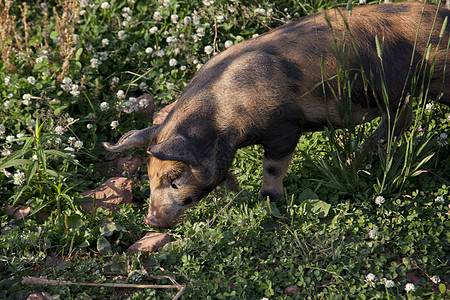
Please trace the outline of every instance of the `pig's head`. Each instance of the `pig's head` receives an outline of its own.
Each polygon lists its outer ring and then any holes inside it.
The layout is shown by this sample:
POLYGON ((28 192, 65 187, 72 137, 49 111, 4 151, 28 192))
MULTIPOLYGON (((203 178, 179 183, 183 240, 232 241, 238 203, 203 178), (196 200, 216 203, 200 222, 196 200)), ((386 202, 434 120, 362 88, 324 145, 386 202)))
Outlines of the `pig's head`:
POLYGON ((148 168, 148 172, 151 188, 149 211, 147 217, 143 220, 148 224, 160 227, 168 227, 172 221, 188 208, 194 205, 218 185, 223 178, 218 178, 217 174, 213 175, 210 168, 208 169, 202 166, 193 150, 185 138, 181 137, 175 137, 160 143, 156 143, 156 135, 157 127, 150 127, 146 129, 131 131, 123 136, 115 146, 108 143, 104 143, 105 148, 113 152, 118 152, 130 148, 146 147, 149 155, 148 168))

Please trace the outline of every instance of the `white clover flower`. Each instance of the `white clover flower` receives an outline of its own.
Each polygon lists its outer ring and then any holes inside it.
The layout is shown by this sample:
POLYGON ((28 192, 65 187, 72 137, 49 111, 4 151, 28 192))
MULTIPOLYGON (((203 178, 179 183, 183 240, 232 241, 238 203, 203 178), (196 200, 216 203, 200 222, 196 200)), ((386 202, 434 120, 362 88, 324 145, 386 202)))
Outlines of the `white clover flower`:
POLYGON ((187 25, 191 23, 192 22, 192 18, 189 16, 185 16, 187 17, 184 17, 183 21, 184 25, 187 25))
POLYGON ((12 152, 9 147, 4 147, 2 151, 2 156, 5 156, 6 157, 12 154, 12 152))
POLYGON ((72 79, 71 79, 67 77, 65 77, 62 82, 61 87, 63 90, 63 91, 67 92, 71 90, 72 88, 72 83, 73 83, 72 79))
POLYGON ((374 239, 376 239, 379 235, 379 233, 375 230, 370 230, 369 233, 369 238, 374 239))
POLYGON ((153 14, 153 19, 157 21, 161 21, 162 20, 162 16, 161 12, 157 11, 153 14))
POLYGON ((83 148, 83 142, 78 140, 79 141, 75 141, 74 146, 75 149, 79 150, 83 148))
POLYGON ((255 38, 259 36, 260 35, 256 33, 252 35, 252 38, 255 38))
POLYGON ((9 143, 10 143, 17 138, 14 137, 16 136, 10 135, 12 136, 7 136, 6 138, 6 142, 9 143))
POLYGON ((159 50, 156 52, 156 56, 160 57, 164 57, 165 55, 165 51, 163 50, 159 50))
POLYGON ((441 133, 437 139, 437 141, 438 145, 443 146, 447 145, 448 143, 447 138, 448 140, 448 134, 444 133, 441 133))
POLYGON ((4 174, 7 178, 10 178, 14 175, 5 169, 1 169, 0 172, 3 172, 4 174))
POLYGON ((438 204, 442 204, 442 206, 445 202, 445 201, 443 196, 437 196, 434 201, 434 202, 438 204))
POLYGON ((111 85, 117 85, 119 82, 121 80, 117 77, 113 77, 110 82, 111 85))
POLYGON ((17 171, 13 176, 15 186, 16 185, 22 185, 25 181, 25 173, 20 171, 17 171))
POLYGON ((119 99, 123 99, 125 98, 125 94, 123 90, 119 90, 116 94, 117 98, 119 99))
POLYGON ((59 125, 55 127, 54 130, 56 134, 60 135, 64 134, 65 130, 64 127, 63 127, 59 125))
POLYGON ((154 26, 153 27, 149 29, 150 34, 156 34, 154 33, 158 32, 158 27, 154 26))
POLYGON ((32 157, 33 160, 37 161, 38 159, 38 158, 37 154, 33 154, 32 157))
POLYGON ((74 96, 79 96, 80 92, 79 90, 79 86, 75 84, 73 84, 71 89, 70 94, 72 94, 74 96))
POLYGON ((224 21, 225 17, 222 15, 220 15, 216 17, 216 19, 218 23, 222 23, 224 21))
POLYGON ((188 68, 185 66, 181 66, 180 69, 182 71, 184 71, 188 68))
POLYGON ((200 63, 196 65, 196 68, 199 69, 204 65, 200 63))
POLYGON ((428 111, 429 113, 433 111, 431 110, 434 110, 434 104, 432 103, 427 103, 426 106, 427 113, 428 111))
POLYGON ((206 6, 210 6, 214 4, 214 1, 208 0, 203 0, 203 4, 206 6))
POLYGON ((435 275, 430 278, 433 283, 437 284, 441 282, 441 278, 440 280, 439 276, 435 275))
POLYGON ((11 81, 11 77, 10 76, 6 76, 4 80, 4 84, 7 86, 9 86, 9 85, 11 81))
POLYGON ((209 46, 205 46, 204 51, 207 55, 209 55, 213 53, 213 49, 214 50, 212 46, 208 45, 209 46))
POLYGON ((110 125, 112 129, 114 129, 118 127, 119 126, 119 122, 117 121, 112 121, 110 125))
POLYGON ((179 16, 177 14, 173 14, 172 13, 171 18, 172 23, 176 24, 178 22, 179 18, 179 16))
MULTIPOLYGON (((17 139, 20 139, 24 137, 25 136, 24 133, 18 133, 16 136, 17 139)), ((22 139, 21 141, 17 141, 18 146, 19 145, 23 145, 24 143, 24 142, 22 139)))
POLYGON ((201 27, 197 29, 196 32, 198 37, 202 37, 205 36, 205 28, 201 27))
POLYGON ((227 48, 227 49, 234 45, 234 44, 231 40, 227 40, 225 43, 225 48, 227 48))
POLYGON ((28 106, 29 105, 31 104, 31 100, 32 96, 31 94, 24 94, 22 97, 23 101, 22 102, 23 104, 28 106))
POLYGON ((148 106, 149 102, 147 99, 141 99, 139 102, 139 107, 144 108, 146 108, 148 106))
POLYGON ((152 54, 153 52, 153 48, 149 47, 147 48, 146 48, 145 52, 148 54, 152 54))
POLYGON ((380 206, 384 203, 385 203, 386 200, 385 199, 383 196, 380 195, 375 198, 375 203, 379 206, 380 206))
POLYGON ((370 273, 365 276, 365 281, 369 286, 374 287, 377 280, 377 278, 374 274, 370 273))
POLYGON ((118 33, 118 37, 120 40, 124 40, 127 36, 126 32, 124 30, 120 30, 118 33))
POLYGON ((86 125, 87 129, 92 129, 93 127, 93 125, 92 124, 88 124, 86 125))
POLYGON ((174 89, 175 85, 176 84, 170 82, 168 83, 167 84, 167 88, 171 90, 172 89, 174 89))
POLYGON ((178 63, 176 59, 173 58, 169 60, 169 66, 173 67, 177 65, 177 63, 178 63))
POLYGON ((257 14, 261 14, 265 15, 266 14, 266 10, 262 8, 258 8, 256 9, 255 10, 256 15, 257 14))
POLYGON ((139 86, 139 89, 143 91, 145 91, 148 87, 148 86, 145 82, 141 82, 139 86))
POLYGON ((91 64, 90 65, 91 68, 96 68, 102 63, 96 58, 92 58, 90 61, 91 64))
POLYGON ((0 124, 0 136, 5 134, 6 130, 6 126, 5 128, 4 124, 0 124))
POLYGON ((109 110, 110 106, 107 102, 102 102, 100 105, 101 112, 102 110, 103 112, 109 110))
POLYGON ((102 40, 102 44, 105 46, 109 45, 110 42, 109 39, 105 38, 103 39, 102 40))
POLYGON ((381 282, 386 288, 390 288, 395 287, 395 284, 393 280, 389 280, 385 278, 383 278, 380 280, 380 284, 381 282))
POLYGON ((110 8, 110 4, 108 2, 104 2, 101 4, 101 8, 104 10, 109 9, 110 8))
POLYGON ((36 59, 36 63, 37 63, 39 64, 44 62, 44 58, 45 59, 47 63, 48 61, 48 57, 44 55, 42 56, 41 56, 37 58, 36 59))
POLYGON ((172 36, 168 36, 170 37, 167 37, 166 42, 170 44, 170 43, 174 43, 178 40, 174 37, 172 36))
POLYGON ((366 0, 359 0, 359 3, 362 4, 366 4, 366 0))
POLYGON ((412 291, 412 292, 415 291, 415 285, 412 283, 407 283, 405 286, 405 291, 408 293, 412 291))
POLYGON ((133 12, 130 7, 124 7, 122 10, 123 14, 130 15, 134 14, 133 13, 133 12))
POLYGON ((29 84, 33 85, 37 82, 36 81, 35 77, 31 76, 30 75, 27 79, 28 83, 31 83, 29 84))

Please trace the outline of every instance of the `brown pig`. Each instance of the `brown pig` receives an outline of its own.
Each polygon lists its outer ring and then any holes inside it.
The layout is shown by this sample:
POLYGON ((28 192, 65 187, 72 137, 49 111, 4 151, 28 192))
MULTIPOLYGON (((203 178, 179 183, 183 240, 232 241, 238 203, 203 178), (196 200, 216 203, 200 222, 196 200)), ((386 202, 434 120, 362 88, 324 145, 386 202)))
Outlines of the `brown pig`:
POLYGON ((447 64, 447 51, 450 25, 444 21, 450 14, 450 10, 421 2, 402 2, 398 3, 354 7, 351 12, 344 9, 330 10, 305 17, 238 44, 211 58, 193 77, 163 124, 126 133, 115 146, 105 142, 105 147, 111 151, 120 151, 133 147, 146 147, 149 155, 148 169, 151 191, 149 211, 144 221, 151 225, 166 227, 182 212, 199 201, 223 181, 238 148, 258 143, 264 147, 262 196, 276 201, 284 191, 282 183, 300 134, 305 131, 321 130, 329 124, 337 128, 369 121, 379 115, 383 117, 375 138, 393 126, 386 116, 400 113, 395 132, 410 124, 409 94, 416 95, 420 88, 411 84, 413 77, 420 83, 423 79, 428 87, 428 96, 450 106, 449 76, 450 68, 447 64), (338 72, 346 71, 352 83, 351 96, 351 109, 346 112, 341 109, 343 100, 335 93, 338 89, 338 72), (383 102, 383 93, 389 95, 389 103, 383 102), (429 72, 432 64, 435 72, 429 72))

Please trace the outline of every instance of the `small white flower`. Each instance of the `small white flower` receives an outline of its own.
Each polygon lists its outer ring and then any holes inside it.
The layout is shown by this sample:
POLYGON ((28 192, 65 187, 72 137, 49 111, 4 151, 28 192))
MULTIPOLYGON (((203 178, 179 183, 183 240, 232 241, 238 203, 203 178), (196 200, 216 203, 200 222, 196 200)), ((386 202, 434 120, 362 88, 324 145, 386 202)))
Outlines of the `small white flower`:
POLYGON ((0 136, 4 134, 5 134, 6 131, 6 127, 2 124, 0 124, 0 136))
POLYGON ((146 108, 148 106, 149 102, 147 99, 141 99, 139 102, 139 107, 144 108, 146 108))
POLYGON ((434 201, 436 202, 434 203, 441 204, 443 205, 445 202, 444 197, 442 196, 437 196, 434 201))
POLYGON ((184 71, 188 68, 185 66, 181 66, 180 69, 182 71, 184 71))
POLYGON ((110 8, 110 4, 108 2, 104 2, 101 4, 101 8, 104 10, 109 9, 110 8))
POLYGON ((91 68, 96 68, 102 63, 96 58, 92 58, 90 61, 91 64, 90 65, 91 68))
POLYGON ((119 122, 117 121, 112 121, 110 125, 112 129, 114 129, 118 127, 119 126, 119 122))
POLYGON ((102 44, 105 46, 109 45, 110 42, 109 39, 105 38, 103 39, 102 40, 102 44))
POLYGON ((10 147, 7 147, 3 148, 2 152, 2 156, 5 156, 6 157, 12 154, 12 151, 8 148, 10 147))
POLYGON ((16 136, 10 135, 12 136, 7 136, 6 138, 6 142, 9 143, 10 143, 17 138, 14 137, 16 136))
POLYGON ((83 149, 83 142, 81 141, 75 141, 74 146, 75 149, 80 150, 82 147, 83 149))
POLYGON ((119 90, 116 94, 117 98, 119 99, 123 99, 125 98, 125 94, 123 90, 119 90))
POLYGON ((231 40, 227 40, 225 43, 225 48, 227 48, 227 49, 234 45, 234 44, 231 40))
POLYGON ((368 286, 374 287, 377 280, 377 278, 374 274, 370 273, 365 276, 365 282, 370 285, 368 286))
POLYGON ((150 34, 156 34, 154 33, 158 32, 158 27, 154 26, 153 27, 149 29, 150 34))
POLYGON ((210 6, 214 4, 214 1, 208 0, 203 0, 203 4, 206 6, 210 6))
POLYGON ((175 86, 174 83, 169 82, 168 84, 167 82, 167 88, 171 90, 172 88, 173 90, 175 86))
POLYGON ((393 280, 389 280, 385 278, 383 278, 380 280, 380 284, 381 282, 386 288, 390 288, 395 287, 395 284, 393 280))
POLYGON ((218 23, 222 23, 224 20, 225 19, 223 15, 220 15, 216 17, 216 19, 218 23))
POLYGON ((6 76, 4 80, 5 85, 8 86, 9 86, 9 85, 11 81, 11 77, 10 76, 6 76))
POLYGON ((432 103, 427 103, 426 106, 427 113, 428 112, 430 113, 433 109, 434 111, 434 104, 432 103))
POLYGON ((118 37, 120 40, 124 40, 127 36, 126 32, 124 30, 120 30, 118 33, 118 37))
POLYGON ((80 92, 79 90, 79 86, 75 84, 73 84, 71 89, 70 94, 72 94, 74 96, 79 96, 80 92))
POLYGON ((157 20, 155 21, 160 21, 162 20, 162 16, 161 12, 157 11, 153 14, 153 19, 157 20))
POLYGON ((0 172, 3 172, 4 174, 7 178, 10 178, 14 175, 5 169, 1 169, 0 172))
POLYGON ((29 76, 27 79, 28 82, 32 85, 34 85, 36 83, 36 79, 32 76, 29 76))
POLYGON ((177 65, 177 63, 178 63, 176 59, 173 58, 169 60, 169 66, 173 67, 177 65))
POLYGON ((31 101, 32 95, 28 94, 24 94, 22 98, 23 99, 22 103, 27 106, 28 106, 32 103, 31 101))
POLYGON ((117 85, 119 82, 121 80, 117 77, 113 77, 110 82, 111 85, 117 85))
POLYGON ((381 206, 386 201, 384 197, 380 195, 381 196, 377 196, 375 199, 375 203, 379 206, 381 206))
POLYGON ((374 239, 376 239, 379 235, 379 233, 375 230, 370 230, 369 233, 369 238, 374 239))
POLYGON ((38 158, 37 154, 33 154, 32 157, 33 160, 37 161, 38 159, 38 158))
POLYGON ((186 25, 187 25, 191 23, 192 22, 192 18, 190 16, 185 16, 187 17, 184 17, 183 21, 185 26, 186 25))
POLYGON ((156 56, 160 57, 164 57, 165 55, 165 51, 163 50, 159 50, 156 52, 156 56))
POLYGON ((152 54, 153 52, 153 48, 149 47, 145 49, 145 52, 148 54, 152 54))
POLYGON ((447 145, 448 143, 447 138, 448 140, 448 134, 444 133, 441 133, 437 139, 437 141, 438 145, 443 146, 447 145))
POLYGON ((101 112, 102 110, 103 112, 109 110, 110 106, 107 102, 102 102, 100 105, 101 112))
POLYGON ((56 134, 60 135, 64 134, 65 130, 63 129, 65 128, 59 125, 55 127, 54 130, 56 134))
POLYGON ((45 56, 41 56, 37 58, 36 59, 36 63, 42 63, 44 62, 44 58, 48 63, 48 57, 44 55, 45 56))
POLYGON ((405 286, 405 291, 408 293, 412 291, 415 291, 415 285, 412 283, 407 283, 405 286))
POLYGON ((441 278, 440 280, 439 276, 435 275, 430 278, 433 283, 437 284, 441 282, 441 278))
MULTIPOLYGON (((16 136, 17 139, 23 138, 25 135, 22 133, 18 133, 16 136)), ((23 145, 24 143, 24 142, 22 139, 21 141, 17 141, 18 146, 19 145, 23 145)))
POLYGON ((209 55, 213 53, 213 49, 214 50, 212 46, 208 45, 209 46, 205 46, 204 51, 207 55, 209 55))
POLYGON ((87 129, 92 129, 93 127, 93 125, 92 124, 88 124, 86 125, 87 129))
POLYGON ((145 82, 141 82, 139 86, 139 89, 143 91, 145 91, 148 87, 148 86, 145 82))
POLYGON ((17 171, 13 176, 15 186, 16 185, 22 185, 25 181, 25 173, 20 171, 17 171))
POLYGON ((177 14, 173 14, 172 13, 171 18, 172 23, 176 24, 178 22, 179 16, 177 14))

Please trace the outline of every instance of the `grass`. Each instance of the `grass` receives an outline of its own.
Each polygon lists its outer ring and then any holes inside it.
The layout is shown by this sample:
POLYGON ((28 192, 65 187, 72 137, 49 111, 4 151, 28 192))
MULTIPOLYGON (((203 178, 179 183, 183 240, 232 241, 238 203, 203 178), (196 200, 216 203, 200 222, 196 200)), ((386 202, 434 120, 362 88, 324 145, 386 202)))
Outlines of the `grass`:
POLYGON ((114 140, 131 129, 147 127, 152 118, 139 118, 136 111, 148 103, 136 103, 135 97, 147 92, 154 95, 157 110, 175 101, 198 68, 216 52, 296 18, 328 8, 348 5, 342 1, 247 1, 243 2, 211 1, 111 1, 108 6, 100 1, 43 1, 24 4, 1 0, 0 5, 0 44, 2 59, 0 63, 0 142, 1 146, 0 171, 0 298, 21 299, 36 291, 51 299, 115 298, 120 299, 171 299, 177 296, 178 289, 133 288, 111 287, 103 283, 162 285, 184 284, 183 298, 289 299, 285 288, 296 286, 300 290, 292 298, 324 298, 443 299, 449 296, 450 210, 450 154, 447 135, 450 127, 450 110, 426 98, 414 99, 414 124, 402 136, 388 140, 394 153, 384 161, 386 144, 377 144, 375 161, 350 160, 358 145, 376 126, 379 120, 348 130, 327 129, 323 132, 307 133, 302 136, 285 180, 285 197, 276 205, 257 200, 262 180, 262 152, 258 145, 240 149, 231 169, 240 184, 240 192, 233 192, 222 186, 188 211, 183 222, 166 231, 175 241, 157 253, 126 254, 124 250, 153 228, 143 223, 149 190, 148 181, 144 180, 133 187, 134 203, 112 214, 100 208, 86 213, 80 208, 81 192, 97 187, 109 177, 98 172, 107 154, 100 143, 114 140), (95 286, 23 284, 22 279, 28 276, 100 285, 95 286), (8 206, 29 205, 32 213, 25 219, 14 220, 6 213, 8 206))

